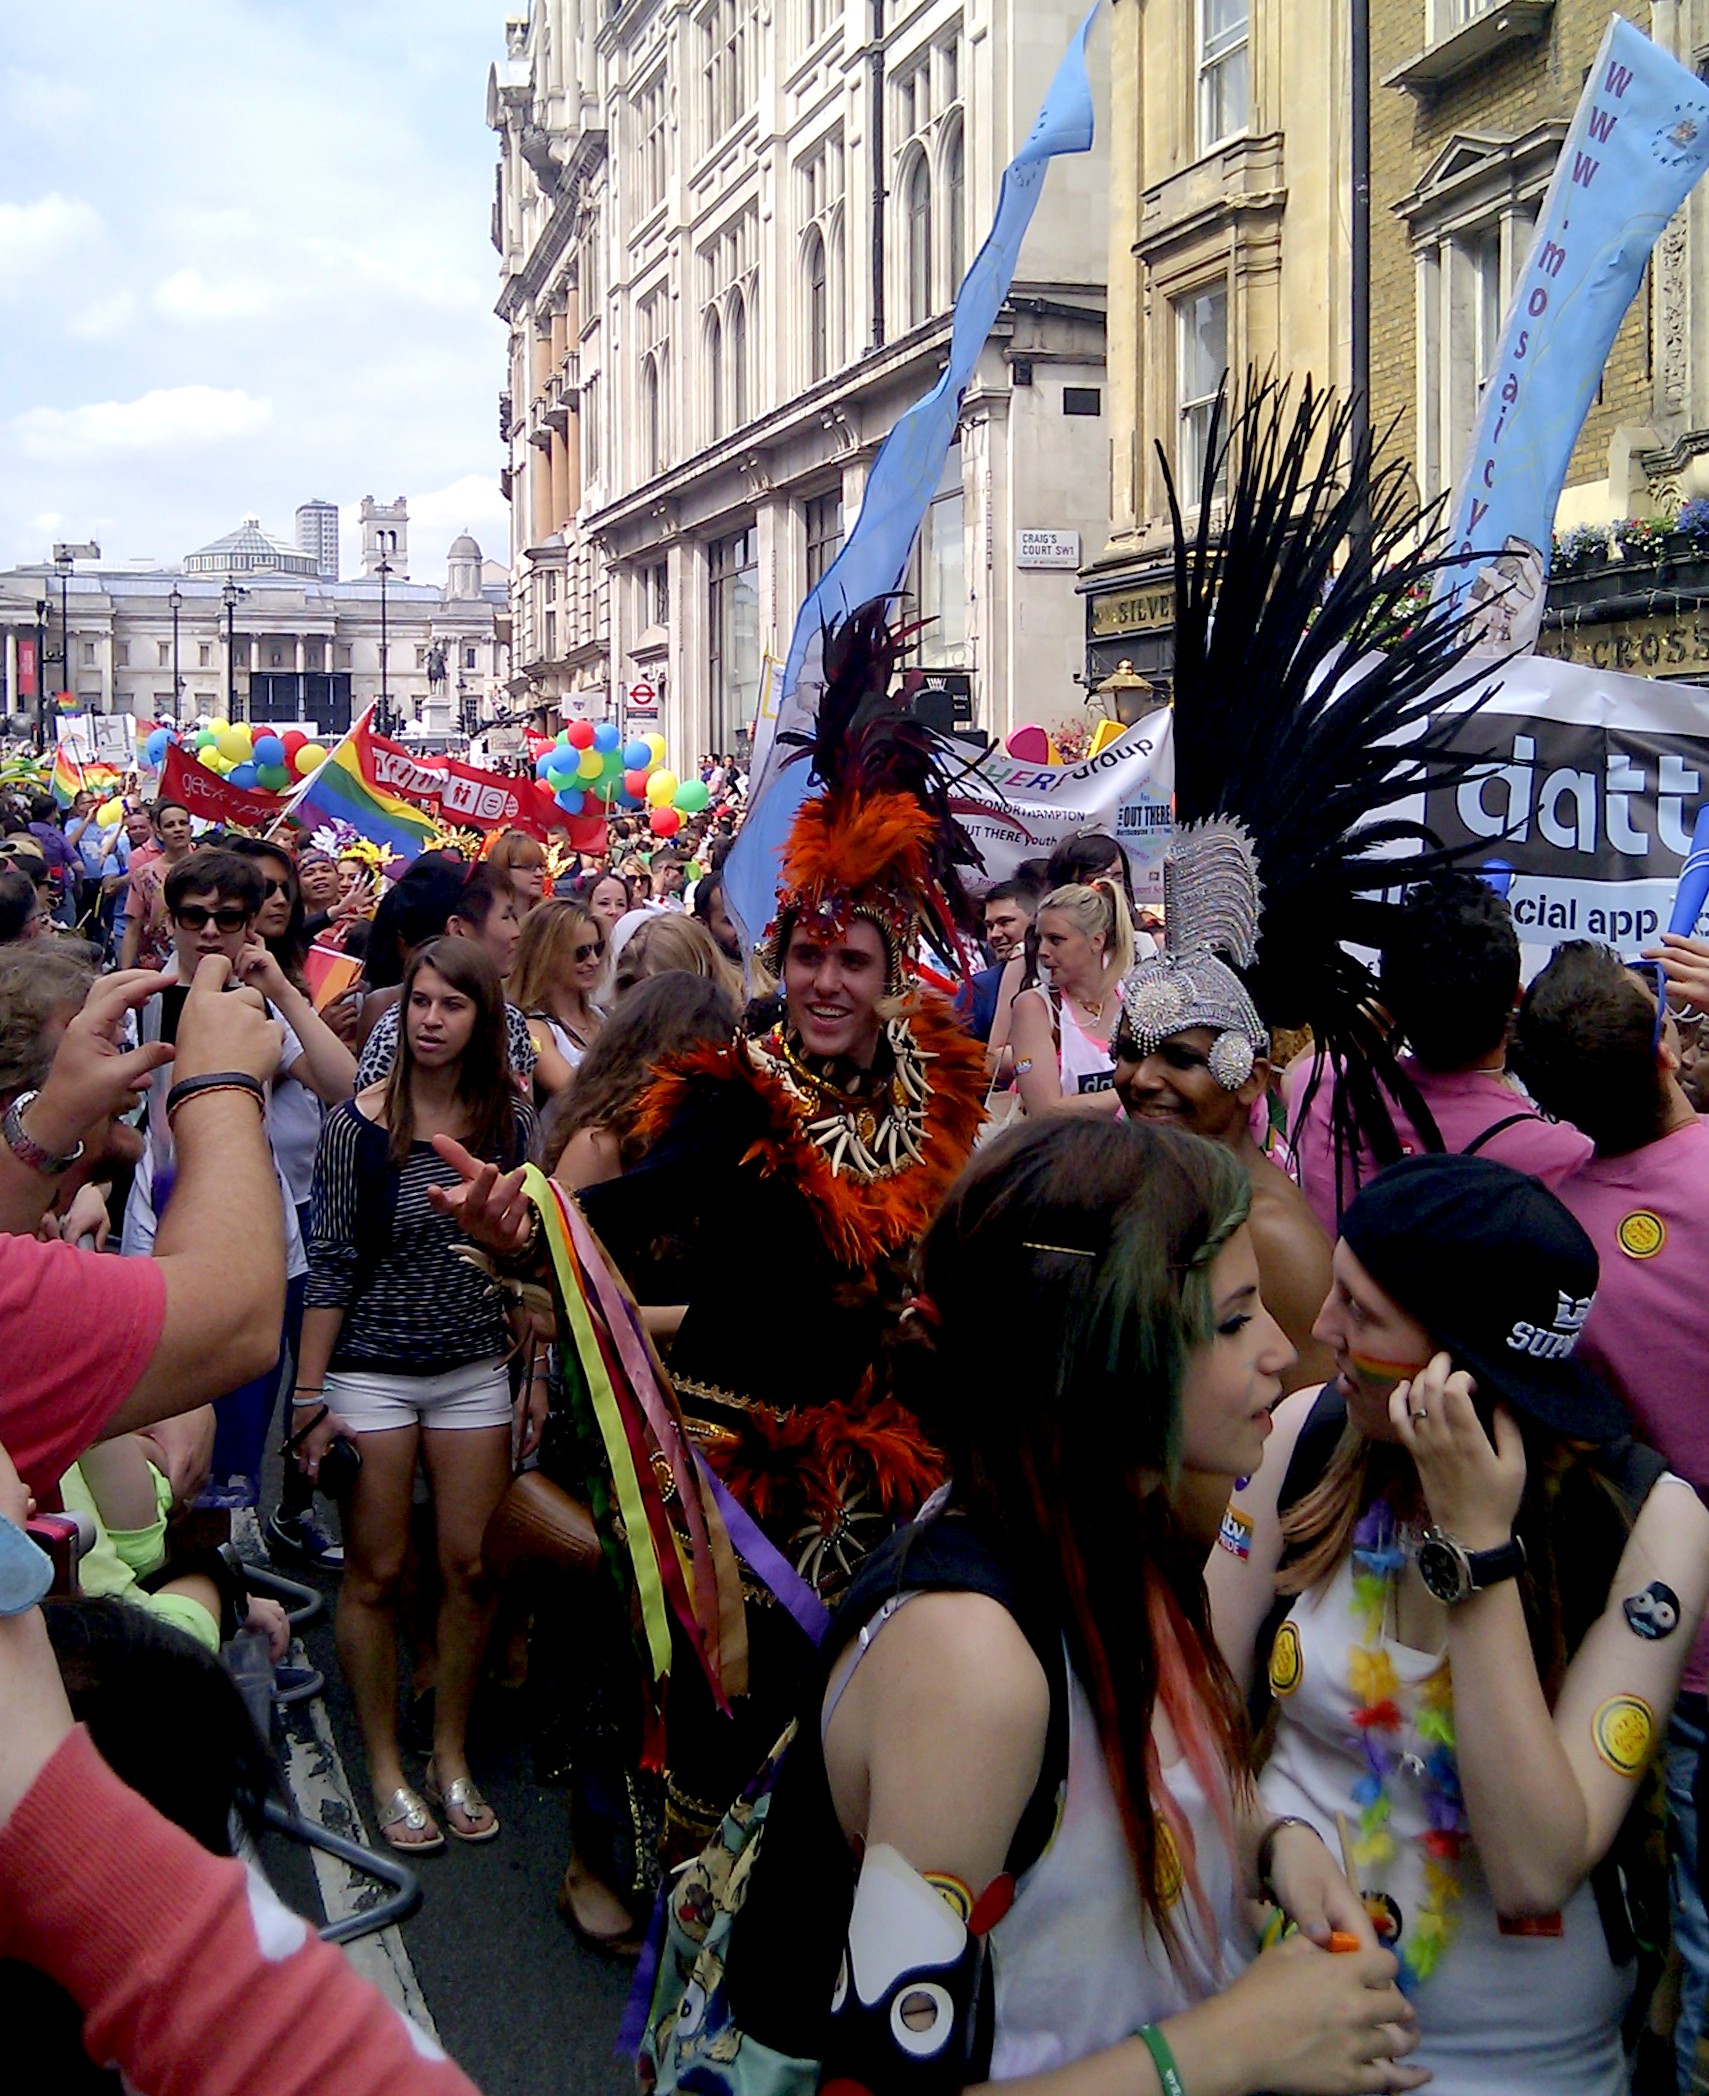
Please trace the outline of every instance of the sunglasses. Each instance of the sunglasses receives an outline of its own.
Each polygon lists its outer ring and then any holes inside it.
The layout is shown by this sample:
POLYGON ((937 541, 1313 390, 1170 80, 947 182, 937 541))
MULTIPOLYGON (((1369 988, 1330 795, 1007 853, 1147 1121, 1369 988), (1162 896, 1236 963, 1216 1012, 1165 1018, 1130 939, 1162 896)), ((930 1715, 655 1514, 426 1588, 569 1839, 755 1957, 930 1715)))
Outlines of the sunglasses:
POLYGON ((590 958, 602 957, 606 950, 606 942, 603 939, 579 945, 574 950, 574 959, 577 964, 586 963, 590 958))
POLYGON ((263 876, 263 885, 264 899, 279 895, 290 896, 293 892, 292 884, 289 880, 263 876))
POLYGON ((186 904, 174 912, 174 922, 182 928, 193 931, 204 930, 212 921, 221 933, 230 933, 245 929, 251 920, 251 913, 241 905, 223 905, 213 909, 203 906, 186 904))

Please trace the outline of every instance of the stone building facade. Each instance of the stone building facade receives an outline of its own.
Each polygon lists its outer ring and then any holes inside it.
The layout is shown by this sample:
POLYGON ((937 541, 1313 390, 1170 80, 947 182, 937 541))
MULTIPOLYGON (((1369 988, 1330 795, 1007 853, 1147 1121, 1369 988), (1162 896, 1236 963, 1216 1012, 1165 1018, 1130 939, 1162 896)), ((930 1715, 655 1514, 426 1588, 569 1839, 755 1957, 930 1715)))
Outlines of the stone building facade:
MULTIPOLYGON (((488 114, 502 141, 495 224, 512 358, 499 416, 512 514, 517 691, 541 715, 612 710, 663 726, 675 755, 742 746, 802 602, 853 524, 872 459, 899 414, 935 382, 947 349, 953 293, 994 208, 998 183, 1079 17, 1078 0, 700 0, 625 0, 600 15, 587 0, 535 0, 492 75, 488 114)), ((1102 544, 1105 521, 1104 309, 1106 160, 1099 149, 1052 167, 1011 296, 964 401, 960 431, 911 564, 908 608, 928 621, 916 652, 962 717, 997 735, 1048 706, 1071 705, 1082 653, 1072 547, 1102 544), (1053 534, 1068 565, 1027 566, 1044 541, 1020 533, 1053 534)))
POLYGON ((1166 488, 1159 450, 1194 512, 1211 403, 1224 370, 1269 369, 1345 388, 1349 373, 1350 279, 1345 204, 1350 184, 1346 10, 1326 0, 1112 0, 1109 247, 1110 534, 1084 568, 1086 677, 1093 686, 1124 663, 1166 688, 1172 654, 1173 601, 1166 488))

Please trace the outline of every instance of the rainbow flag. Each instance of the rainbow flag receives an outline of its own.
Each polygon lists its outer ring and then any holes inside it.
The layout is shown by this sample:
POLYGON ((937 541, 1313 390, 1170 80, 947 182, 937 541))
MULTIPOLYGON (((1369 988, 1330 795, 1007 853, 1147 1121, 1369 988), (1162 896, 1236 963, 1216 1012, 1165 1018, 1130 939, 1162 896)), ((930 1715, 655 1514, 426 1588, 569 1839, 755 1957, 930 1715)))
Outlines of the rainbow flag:
POLYGON ((440 832, 432 818, 421 809, 379 787, 365 774, 360 757, 360 737, 368 719, 366 715, 346 734, 304 784, 284 813, 306 828, 321 822, 346 822, 361 835, 403 857, 412 858, 436 845, 440 832))
POLYGON ((77 792, 84 790, 86 783, 83 767, 70 755, 66 745, 61 742, 57 747, 49 784, 53 798, 61 808, 70 808, 77 792))

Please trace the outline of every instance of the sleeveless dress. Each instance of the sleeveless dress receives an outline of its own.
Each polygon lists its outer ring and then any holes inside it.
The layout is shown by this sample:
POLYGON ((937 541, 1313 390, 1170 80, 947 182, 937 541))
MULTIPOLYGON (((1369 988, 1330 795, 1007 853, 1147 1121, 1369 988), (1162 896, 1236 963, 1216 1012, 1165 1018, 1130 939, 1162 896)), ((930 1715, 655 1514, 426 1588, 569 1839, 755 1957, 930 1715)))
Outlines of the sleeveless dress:
MULTIPOLYGON (((1618 2096, 1627 2086, 1620 2023, 1633 1987, 1633 1967, 1612 1962, 1592 1886, 1582 1884, 1559 1916, 1558 1933, 1504 1933, 1470 1840, 1457 1865, 1459 1889, 1452 1936, 1434 1972, 1414 1990, 1422 2044, 1409 2062, 1430 2068, 1432 2096, 1618 2096)), ((1337 1813, 1352 1826, 1360 1813, 1352 1789, 1364 1773, 1351 1714, 1360 1706, 1349 1679, 1349 1655, 1361 1642, 1353 1611, 1351 1560, 1345 1558, 1329 1580, 1296 1599, 1271 1648, 1270 1677, 1278 1714, 1273 1751, 1259 1782, 1268 1811, 1305 1818, 1338 1854, 1337 1813)), ((1401 1761, 1388 1781, 1395 1855, 1362 1871, 1362 1892, 1380 1900, 1397 1934, 1389 1946, 1404 1949, 1409 1923, 1427 1900, 1420 1838, 1429 1823, 1417 1766, 1432 1751, 1416 1730, 1423 1688, 1444 1661, 1385 1638, 1382 1647, 1394 1669, 1402 1714, 1401 1761)))

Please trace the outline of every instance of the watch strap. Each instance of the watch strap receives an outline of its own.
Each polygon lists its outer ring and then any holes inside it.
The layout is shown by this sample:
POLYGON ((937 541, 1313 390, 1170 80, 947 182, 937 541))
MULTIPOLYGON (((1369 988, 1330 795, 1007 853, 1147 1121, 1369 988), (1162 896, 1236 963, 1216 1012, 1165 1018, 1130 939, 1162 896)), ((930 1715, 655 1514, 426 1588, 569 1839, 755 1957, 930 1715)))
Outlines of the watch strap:
POLYGON ((1515 1534, 1505 1543, 1492 1549, 1476 1552, 1466 1551, 1465 1558, 1473 1592, 1480 1592, 1506 1579, 1516 1577, 1523 1571, 1526 1560, 1522 1542, 1515 1534))
POLYGON ((45 1176, 58 1176, 83 1156, 84 1145, 80 1141, 67 1155, 55 1156, 29 1136, 23 1125, 23 1116, 39 1095, 39 1090, 32 1089, 18 1095, 6 1109, 0 1120, 0 1135, 19 1162, 45 1176))

